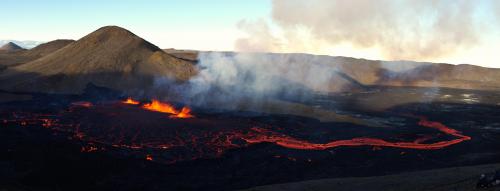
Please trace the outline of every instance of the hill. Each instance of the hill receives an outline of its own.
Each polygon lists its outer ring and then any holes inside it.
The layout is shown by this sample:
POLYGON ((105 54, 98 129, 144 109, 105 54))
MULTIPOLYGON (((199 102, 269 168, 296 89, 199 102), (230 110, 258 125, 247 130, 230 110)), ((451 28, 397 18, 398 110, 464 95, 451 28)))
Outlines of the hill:
POLYGON ((16 51, 0 51, 0 72, 1 68, 5 68, 15 66, 29 62, 37 59, 54 52, 59 49, 65 46, 74 41, 75 40, 56 40, 45 43, 39 45, 34 48, 28 50, 24 49, 16 51))
MULTIPOLYGON (((376 86, 419 87, 436 87, 465 89, 496 90, 500 90, 500 69, 490 68, 464 64, 459 65, 455 65, 443 63, 418 62, 408 61, 392 61, 370 60, 338 56, 313 55, 309 54, 285 53, 243 53, 246 54, 252 54, 253 60, 272 60, 274 66, 278 66, 283 63, 287 65, 294 64, 294 68, 299 68, 304 71, 311 71, 311 65, 320 65, 324 66, 324 70, 332 72, 331 84, 325 85, 322 91, 332 92, 347 91, 351 91, 353 87, 357 90, 361 87, 376 86)), ((177 57, 188 60, 199 61, 198 54, 210 54, 211 52, 182 51, 169 49, 165 49, 165 51, 177 57)), ((228 52, 224 52, 225 55, 232 56, 242 53, 228 52)), ((296 82, 308 84, 300 76, 296 82)))
POLYGON ((56 40, 41 44, 25 52, 24 55, 29 56, 35 56, 39 58, 45 56, 58 50, 66 46, 71 43, 76 42, 73 40, 60 39, 56 40))
POLYGON ((10 42, 0 47, 0 51, 5 51, 9 52, 21 50, 25 50, 23 48, 12 42, 10 42))
POLYGON ((137 36, 128 30, 115 26, 107 26, 99 29, 53 53, 25 64, 10 68, 0 75, 0 79, 10 82, 1 84, 5 88, 11 90, 26 90, 48 92, 80 93, 89 83, 118 90, 129 90, 146 89, 152 86, 157 78, 163 78, 172 81, 186 81, 196 72, 192 63, 184 60, 178 59, 164 52, 154 45, 137 36))
POLYGON ((16 44, 25 49, 30 49, 35 47, 39 45, 40 44, 44 43, 44 42, 29 40, 23 40, 21 41, 17 40, 13 40, 3 39, 5 40, 0 40, 0 46, 2 46, 10 42, 12 42, 16 44))
MULTIPOLYGON (((230 57, 243 54, 232 52, 201 52, 190 50, 161 49, 127 30, 116 26, 105 26, 76 41, 68 40, 57 40, 40 45, 30 50, 24 50, 7 53, 0 53, 0 72, 0 88, 9 90, 69 93, 80 93, 89 83, 118 90, 131 91, 142 91, 152 87, 159 82, 182 82, 188 80, 197 73, 195 64, 200 62, 199 54, 217 53, 230 57)), ((495 69, 469 65, 453 65, 449 64, 405 61, 385 61, 305 54, 249 53, 244 58, 256 63, 269 62, 266 66, 259 64, 259 68, 250 67, 242 73, 261 75, 260 69, 289 74, 272 80, 276 80, 285 87, 294 84, 301 85, 314 91, 327 92, 359 92, 378 86, 450 88, 467 89, 500 90, 500 69, 495 69), (314 79, 319 75, 320 81, 314 79)))

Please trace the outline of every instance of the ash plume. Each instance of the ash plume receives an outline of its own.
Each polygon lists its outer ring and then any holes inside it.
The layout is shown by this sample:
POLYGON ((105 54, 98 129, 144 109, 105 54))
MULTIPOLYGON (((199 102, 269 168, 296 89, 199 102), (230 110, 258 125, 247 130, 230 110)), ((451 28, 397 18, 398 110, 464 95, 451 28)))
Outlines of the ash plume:
POLYGON ((498 23, 494 27, 484 19, 484 15, 498 19, 500 15, 498 9, 488 7, 500 7, 498 2, 486 0, 479 1, 465 0, 406 0, 402 1, 384 0, 377 1, 369 0, 312 0, 308 1, 296 0, 272 0, 272 23, 274 23, 280 32, 272 32, 270 24, 261 20, 256 22, 242 21, 239 25, 240 29, 247 33, 247 37, 239 39, 234 47, 238 50, 245 51, 300 52, 310 52, 315 53, 321 47, 349 44, 357 49, 376 48, 384 59, 399 60, 424 60, 441 58, 451 55, 457 51, 471 48, 479 44, 486 33, 494 31, 498 23))

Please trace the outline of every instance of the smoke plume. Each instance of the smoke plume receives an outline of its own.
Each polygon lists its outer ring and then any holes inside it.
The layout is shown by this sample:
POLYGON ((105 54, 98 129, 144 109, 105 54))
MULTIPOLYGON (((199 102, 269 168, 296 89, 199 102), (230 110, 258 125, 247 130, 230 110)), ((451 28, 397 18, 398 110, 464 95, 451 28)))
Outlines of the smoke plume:
MULTIPOLYGON (((341 92, 344 88, 352 90, 359 87, 363 88, 363 84, 342 72, 346 70, 356 73, 366 71, 366 76, 357 76, 368 81, 377 76, 369 76, 379 67, 388 71, 388 75, 408 71, 415 67, 431 64, 401 61, 393 62, 374 62, 367 65, 361 60, 358 67, 349 67, 345 60, 339 58, 298 54, 268 54, 255 52, 304 52, 313 53, 334 46, 350 46, 358 49, 377 49, 384 59, 399 60, 426 60, 440 58, 475 46, 482 41, 482 34, 495 27, 488 27, 480 15, 485 13, 480 11, 489 10, 493 17, 499 18, 499 12, 491 7, 500 6, 500 3, 486 0, 481 1, 463 0, 378 0, 272 0, 273 7, 271 20, 263 19, 255 21, 242 20, 237 26, 248 35, 244 38, 238 39, 235 44, 236 49, 243 52, 231 53, 203 52, 199 54, 198 75, 191 79, 189 84, 180 88, 187 99, 183 101, 194 105, 221 104, 236 106, 242 102, 256 107, 266 99, 279 97, 281 99, 306 99, 316 92, 341 92), (484 5, 492 5, 486 10, 484 5)), ((434 81, 436 88, 430 91, 430 98, 439 93, 438 82, 434 81)))
POLYGON ((254 53, 232 53, 210 52, 201 52, 198 57, 199 61, 198 65, 199 71, 197 76, 193 77, 184 89, 186 97, 191 98, 187 102, 196 105, 205 105, 210 102, 215 104, 220 103, 225 103, 226 105, 235 104, 242 102, 253 102, 251 105, 257 106, 267 99, 277 97, 287 99, 306 99, 314 92, 330 92, 334 85, 339 86, 343 83, 332 83, 335 79, 336 71, 336 67, 320 60, 325 58, 323 57, 301 54, 276 54, 254 53))
POLYGON ((483 8, 490 6, 499 6, 499 2, 484 0, 480 1, 466 0, 405 0, 401 1, 387 0, 280 0, 273 0, 271 23, 277 26, 277 32, 272 30, 269 23, 262 20, 256 22, 242 21, 239 25, 240 29, 248 33, 246 37, 238 40, 235 46, 236 50, 245 51, 300 52, 316 53, 321 48, 347 44, 357 49, 375 48, 384 59, 427 60, 445 57, 459 50, 468 49, 480 43, 482 35, 487 32, 489 23, 485 22, 483 16, 485 10, 495 12, 491 14, 498 18, 499 10, 483 8))

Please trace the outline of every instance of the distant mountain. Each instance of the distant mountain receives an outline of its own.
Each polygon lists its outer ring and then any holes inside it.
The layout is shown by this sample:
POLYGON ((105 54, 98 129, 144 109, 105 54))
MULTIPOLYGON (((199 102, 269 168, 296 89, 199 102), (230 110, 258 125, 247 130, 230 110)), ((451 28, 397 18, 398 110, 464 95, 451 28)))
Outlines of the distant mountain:
POLYGON ((4 44, 4 45, 0 47, 0 51, 6 51, 11 52, 15 51, 24 50, 23 48, 12 42, 8 42, 10 43, 4 44))
MULTIPOLYGON (((125 29, 115 26, 105 26, 76 41, 68 40, 58 40, 46 43, 29 50, 18 51, 14 53, 0 53, 0 89, 27 91, 33 91, 67 93, 80 93, 89 83, 122 91, 143 91, 156 89, 157 83, 168 83, 185 82, 197 73, 196 65, 199 60, 198 51, 169 49, 163 50, 125 29)), ((250 53, 256 62, 270 62, 269 67, 274 66, 286 73, 290 73, 289 69, 293 67, 293 73, 298 75, 287 75, 278 80, 286 84, 296 84, 310 89, 314 91, 331 92, 341 92, 364 91, 375 86, 389 86, 438 87, 467 89, 500 90, 500 69, 495 69, 469 65, 457 65, 404 61, 385 61, 358 59, 346 57, 338 57, 300 54, 250 53), (310 77, 315 71, 319 73, 320 82, 310 77)), ((221 52, 226 56, 236 56, 235 52, 221 52)), ((257 69, 251 75, 260 75, 257 69)))
MULTIPOLYGON (((500 90, 500 69, 477 66, 464 64, 460 65, 456 65, 441 63, 417 62, 409 61, 390 61, 370 60, 336 56, 331 56, 289 53, 251 53, 256 58, 260 57, 264 60, 277 60, 274 62, 303 63, 303 65, 298 67, 305 71, 309 70, 311 64, 322 64, 327 69, 335 72, 330 79, 331 83, 321 87, 326 87, 323 91, 335 92, 357 90, 361 87, 376 86, 389 86, 440 87, 466 89, 500 90)), ((171 49, 164 49, 164 51, 183 59, 197 61, 199 52, 195 51, 186 51, 171 49)), ((236 55, 236 52, 224 52, 225 55, 236 55)))
POLYGON ((41 44, 27 51, 26 51, 25 55, 32 56, 37 56, 41 57, 47 55, 56 51, 66 46, 71 43, 75 42, 74 40, 58 39, 60 40, 56 40, 41 44))
POLYGON ((16 44, 25 49, 30 49, 39 45, 40 44, 44 43, 40 41, 35 41, 29 40, 25 41, 13 40, 0 40, 0 46, 2 46, 10 42, 12 42, 16 44))
POLYGON ((37 59, 41 57, 49 54, 65 46, 74 41, 75 40, 56 40, 52 41, 39 45, 34 48, 26 50, 27 49, 22 49, 15 51, 0 51, 0 71, 8 67, 20 65, 37 59))
POLYGON ((57 92, 80 93, 89 83, 118 90, 142 90, 155 85, 155 81, 161 79, 174 82, 187 80, 196 73, 193 63, 177 58, 166 53, 154 45, 137 36, 128 30, 115 26, 106 26, 52 53, 25 64, 9 68, 0 75, 1 86, 9 89, 51 92, 57 92))

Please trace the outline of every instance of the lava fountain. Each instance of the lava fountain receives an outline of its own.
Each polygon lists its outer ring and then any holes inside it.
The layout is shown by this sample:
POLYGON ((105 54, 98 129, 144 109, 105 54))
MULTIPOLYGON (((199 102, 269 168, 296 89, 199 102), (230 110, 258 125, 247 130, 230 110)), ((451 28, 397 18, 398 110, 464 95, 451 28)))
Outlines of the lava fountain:
POLYGON ((168 103, 162 102, 154 99, 150 102, 152 103, 145 104, 141 107, 147 110, 171 114, 170 118, 190 118, 194 117, 191 113, 191 109, 187 107, 184 107, 179 111, 172 105, 168 103))
POLYGON ((135 105, 139 105, 141 103, 138 101, 134 100, 130 97, 128 98, 124 101, 121 102, 125 104, 135 105))

